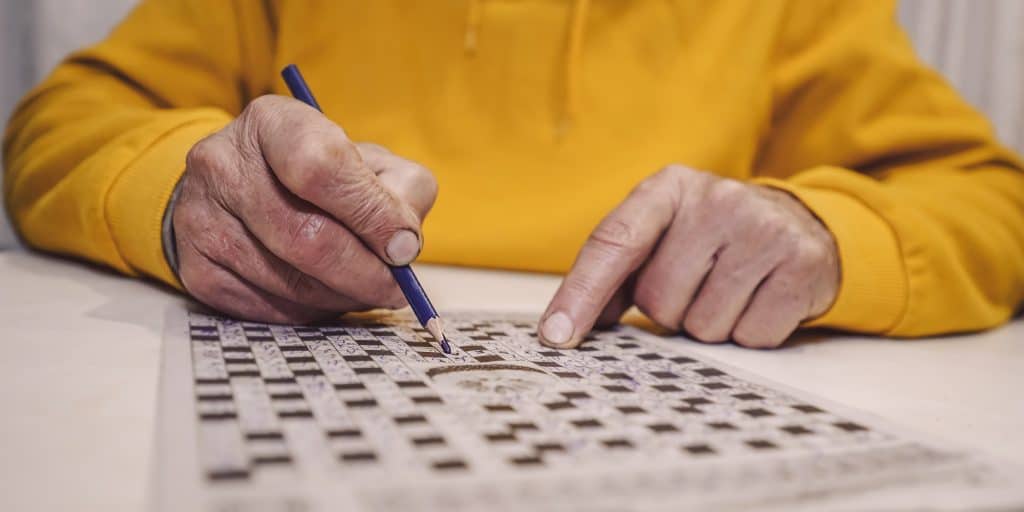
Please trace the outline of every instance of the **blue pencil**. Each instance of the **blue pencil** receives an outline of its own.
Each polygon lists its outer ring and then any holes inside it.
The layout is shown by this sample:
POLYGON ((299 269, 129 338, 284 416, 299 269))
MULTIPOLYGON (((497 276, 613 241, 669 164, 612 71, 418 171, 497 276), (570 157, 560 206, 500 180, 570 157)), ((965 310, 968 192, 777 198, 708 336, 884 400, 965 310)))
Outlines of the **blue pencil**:
MULTIPOLYGON (((389 266, 392 274, 397 282, 421 325, 428 330, 439 343, 444 353, 451 354, 451 347, 444 332, 443 323, 430 301, 410 266, 389 266)), ((322 110, 295 64, 290 64, 283 69, 281 73, 293 97, 322 112, 322 110)))

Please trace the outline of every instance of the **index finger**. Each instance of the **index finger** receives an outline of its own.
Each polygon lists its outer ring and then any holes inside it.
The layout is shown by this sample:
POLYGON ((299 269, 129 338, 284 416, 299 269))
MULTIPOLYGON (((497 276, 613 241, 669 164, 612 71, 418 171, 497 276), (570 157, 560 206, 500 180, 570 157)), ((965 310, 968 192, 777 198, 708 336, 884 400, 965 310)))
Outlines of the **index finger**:
POLYGON ((562 282, 542 318, 538 334, 542 343, 559 348, 573 348, 590 331, 605 306, 631 273, 643 263, 673 219, 679 188, 667 181, 671 178, 664 173, 659 173, 637 186, 623 202, 602 220, 581 249, 573 266, 562 282))
POLYGON ((365 163, 356 145, 348 139, 344 131, 316 110, 296 100, 283 97, 267 96, 260 99, 266 105, 257 109, 256 138, 265 159, 282 184, 296 195, 330 214, 355 234, 378 256, 394 265, 408 264, 418 255, 421 245, 420 222, 416 213, 379 182, 376 175, 365 163))

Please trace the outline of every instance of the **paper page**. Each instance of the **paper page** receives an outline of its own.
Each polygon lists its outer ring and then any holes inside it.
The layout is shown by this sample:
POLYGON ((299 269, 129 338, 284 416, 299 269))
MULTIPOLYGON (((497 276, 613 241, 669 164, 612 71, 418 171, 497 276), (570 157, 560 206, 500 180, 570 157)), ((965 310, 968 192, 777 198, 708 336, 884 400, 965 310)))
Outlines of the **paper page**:
POLYGON ((881 421, 741 372, 690 352, 680 340, 661 339, 629 326, 594 334, 577 350, 553 350, 537 343, 534 318, 523 315, 446 314, 454 355, 442 354, 426 332, 407 314, 369 317, 314 327, 292 327, 244 322, 175 310, 166 324, 153 503, 158 510, 266 511, 361 510, 371 511, 584 510, 776 509, 781 510, 945 509, 1012 508, 1024 506, 1024 488, 1011 470, 963 451, 888 427, 881 421))

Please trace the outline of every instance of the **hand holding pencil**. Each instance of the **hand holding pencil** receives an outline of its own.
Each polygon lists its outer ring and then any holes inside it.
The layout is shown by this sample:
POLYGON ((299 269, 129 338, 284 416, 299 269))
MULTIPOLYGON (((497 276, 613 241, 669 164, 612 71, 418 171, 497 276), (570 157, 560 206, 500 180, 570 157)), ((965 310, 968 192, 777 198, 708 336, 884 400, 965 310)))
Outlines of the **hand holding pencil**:
POLYGON ((420 165, 397 156, 377 145, 352 143, 340 127, 315 110, 295 100, 278 96, 265 96, 252 101, 234 121, 195 145, 189 153, 172 214, 179 276, 183 286, 196 298, 215 308, 241 318, 284 323, 301 323, 377 307, 401 308, 407 303, 390 267, 406 266, 420 252, 420 223, 432 206, 438 188, 432 174, 420 165))

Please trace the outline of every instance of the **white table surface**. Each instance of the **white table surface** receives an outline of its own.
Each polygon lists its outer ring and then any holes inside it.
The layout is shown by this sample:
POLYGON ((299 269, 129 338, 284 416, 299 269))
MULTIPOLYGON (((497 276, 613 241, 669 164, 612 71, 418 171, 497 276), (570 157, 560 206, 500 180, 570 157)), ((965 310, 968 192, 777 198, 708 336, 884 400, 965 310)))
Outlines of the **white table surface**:
MULTIPOLYGON (((139 510, 145 508, 151 470, 161 336, 164 310, 184 301, 166 288, 122 277, 92 266, 21 252, 0 252, 0 411, 0 510, 139 510)), ((911 341, 897 341, 816 333, 802 336, 785 349, 756 352, 731 345, 705 345, 679 340, 700 353, 779 382, 858 408, 906 428, 1024 464, 1024 320, 1019 318, 1006 327, 975 335, 911 341)), ((497 311, 541 312, 559 282, 556 276, 419 266, 418 273, 439 309, 489 309, 497 311)))

